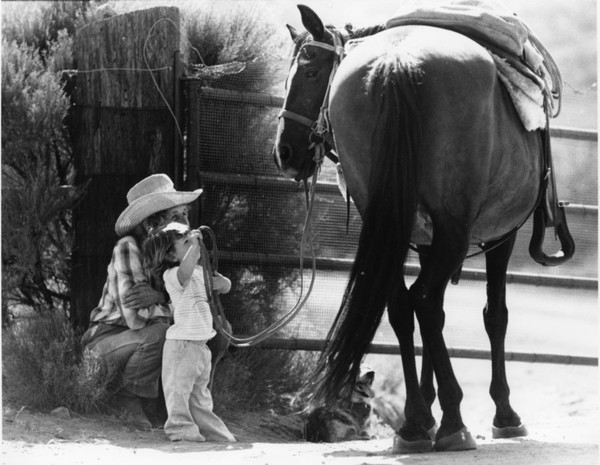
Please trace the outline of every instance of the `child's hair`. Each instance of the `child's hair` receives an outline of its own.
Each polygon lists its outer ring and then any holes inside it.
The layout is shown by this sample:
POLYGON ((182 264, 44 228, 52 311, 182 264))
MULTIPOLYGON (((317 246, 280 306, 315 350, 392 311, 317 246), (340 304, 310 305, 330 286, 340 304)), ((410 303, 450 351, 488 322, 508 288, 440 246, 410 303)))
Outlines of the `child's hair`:
POLYGON ((175 241, 182 238, 190 231, 189 227, 180 223, 172 222, 163 227, 150 231, 149 235, 142 245, 143 263, 144 269, 150 280, 151 286, 155 289, 163 290, 164 286, 163 275, 164 271, 177 265, 178 261, 171 256, 175 241))

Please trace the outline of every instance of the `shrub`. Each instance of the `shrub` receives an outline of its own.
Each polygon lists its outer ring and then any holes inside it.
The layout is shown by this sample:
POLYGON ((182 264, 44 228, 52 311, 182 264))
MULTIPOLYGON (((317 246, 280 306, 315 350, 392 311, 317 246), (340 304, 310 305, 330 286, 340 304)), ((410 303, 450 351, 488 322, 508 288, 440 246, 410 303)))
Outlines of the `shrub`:
POLYGON ((103 410, 109 393, 109 382, 112 377, 102 365, 92 366, 81 363, 80 335, 75 333, 64 317, 54 314, 42 317, 22 318, 9 327, 3 329, 2 340, 2 366, 3 380, 2 387, 4 400, 14 405, 24 406, 41 411, 48 411, 60 406, 65 406, 78 413, 89 413, 103 410))
POLYGON ((239 4, 227 7, 217 6, 212 2, 209 6, 200 4, 195 7, 182 10, 182 20, 187 41, 193 47, 188 50, 187 57, 189 64, 203 64, 207 66, 222 65, 238 61, 243 67, 232 75, 226 75, 210 80, 209 84, 214 87, 223 87, 238 90, 257 92, 268 90, 273 87, 273 77, 281 65, 283 57, 282 50, 287 52, 288 47, 283 34, 271 23, 265 20, 265 9, 253 4, 239 4))
POLYGON ((248 348, 241 350, 234 350, 229 357, 224 358, 217 367, 213 389, 213 396, 216 408, 221 411, 236 410, 258 411, 268 409, 283 413, 293 410, 297 411, 304 407, 304 403, 297 400, 296 395, 305 381, 307 364, 312 364, 316 359, 315 354, 311 353, 273 349, 248 348))
MULTIPOLYGON (((7 322, 9 311, 23 306, 40 311, 47 309, 68 312, 71 234, 69 210, 81 195, 81 189, 71 188, 73 173, 72 149, 63 122, 69 108, 69 100, 62 90, 59 77, 47 69, 37 51, 31 47, 14 41, 9 42, 2 40, 2 284, 3 323, 7 322)), ((68 42, 64 37, 56 46, 57 50, 68 50, 68 42)), ((54 56, 50 47, 47 59, 53 63, 54 56)))
MULTIPOLYGON (((27 45, 37 52, 43 60, 46 57, 53 43, 58 42, 61 36, 73 37, 77 29, 83 27, 88 20, 90 13, 100 2, 88 1, 20 2, 14 6, 3 6, 2 25, 2 36, 9 42, 15 41, 19 45, 27 45)), ((72 57, 65 69, 73 68, 72 57)))
MULTIPOLYGON (((277 40, 278 36, 273 25, 264 20, 264 9, 252 4, 239 4, 233 7, 225 8, 213 3, 209 7, 201 4, 196 8, 183 10, 182 15, 187 41, 201 53, 203 63, 209 66, 235 61, 245 62, 260 61, 270 61, 279 56, 281 49, 281 43, 277 40)), ((200 64, 199 58, 194 51, 189 51, 189 63, 200 64)))

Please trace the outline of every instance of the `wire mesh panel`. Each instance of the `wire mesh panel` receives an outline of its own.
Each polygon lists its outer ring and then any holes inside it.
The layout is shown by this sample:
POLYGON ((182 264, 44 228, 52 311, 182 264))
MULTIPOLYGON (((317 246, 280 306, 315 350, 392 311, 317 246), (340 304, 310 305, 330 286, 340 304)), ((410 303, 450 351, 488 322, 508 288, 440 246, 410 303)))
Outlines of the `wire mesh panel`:
MULTIPOLYGON (((245 93, 235 90, 206 88, 199 82, 190 81, 189 88, 188 167, 204 190, 201 207, 201 223, 210 225, 216 232, 222 261, 221 270, 234 278, 234 292, 222 298, 234 329, 243 334, 252 334, 291 309, 306 293, 312 274, 309 249, 305 248, 304 272, 299 272, 299 257, 306 210, 306 193, 303 185, 290 180, 277 171, 272 156, 278 114, 283 102, 282 97, 261 93, 245 93), (248 319, 249 309, 263 305, 259 318, 248 319)), ((317 259, 316 275, 313 292, 300 316, 281 333, 280 337, 315 340, 323 340, 340 305, 362 225, 360 216, 353 204, 346 204, 335 182, 335 166, 325 160, 317 190, 310 234, 317 259)), ((531 232, 531 219, 520 231, 508 271, 539 275, 542 279, 556 275, 594 280, 597 276, 597 209, 596 205, 597 137, 595 133, 555 132, 553 136, 554 156, 560 198, 575 205, 567 213, 570 228, 577 245, 577 254, 567 265, 555 268, 542 268, 530 259, 527 251, 531 232)), ((488 346, 480 315, 485 301, 485 282, 461 282, 459 291, 450 289, 446 300, 466 309, 467 313, 460 313, 455 325, 448 319, 448 346, 483 348, 488 346), (464 331, 463 318, 476 320, 477 331, 464 331)), ((385 317, 373 342, 383 344, 397 344, 396 339, 385 317)), ((480 254, 464 263, 465 268, 480 270, 481 276, 485 268, 484 257, 480 254)), ((408 261, 409 275, 417 267, 418 257, 411 251, 408 261)), ((552 229, 547 229, 548 252, 554 247, 552 229)), ((470 253, 479 252, 475 245, 470 253)))

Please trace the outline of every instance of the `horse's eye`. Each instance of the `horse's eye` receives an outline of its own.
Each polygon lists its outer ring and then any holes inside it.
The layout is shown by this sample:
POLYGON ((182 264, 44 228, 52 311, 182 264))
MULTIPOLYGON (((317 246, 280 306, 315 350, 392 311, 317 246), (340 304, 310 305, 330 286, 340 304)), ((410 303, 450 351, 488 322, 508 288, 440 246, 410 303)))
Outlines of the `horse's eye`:
POLYGON ((317 77, 318 73, 319 72, 315 69, 310 69, 305 72, 305 75, 306 79, 313 79, 317 77))

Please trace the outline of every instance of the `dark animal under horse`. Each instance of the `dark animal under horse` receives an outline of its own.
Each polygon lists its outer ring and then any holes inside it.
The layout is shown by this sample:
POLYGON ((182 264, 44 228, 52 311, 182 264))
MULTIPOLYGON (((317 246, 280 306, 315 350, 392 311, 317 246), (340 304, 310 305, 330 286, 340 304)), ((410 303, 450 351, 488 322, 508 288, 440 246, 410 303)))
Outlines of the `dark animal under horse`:
MULTIPOLYGON (((405 422, 396 435, 394 451, 409 451, 459 450, 477 447, 461 418, 462 391, 455 377, 442 332, 445 318, 443 307, 445 289, 452 275, 460 268, 471 246, 486 244, 487 297, 483 317, 491 345, 492 371, 490 394, 496 406, 493 428, 495 437, 521 436, 528 433, 510 403, 504 356, 508 312, 505 300, 506 273, 517 230, 538 206, 545 170, 543 158, 543 131, 525 131, 488 51, 471 39, 450 30, 418 25, 373 31, 341 61, 349 33, 327 26, 309 7, 299 6, 306 33, 298 33, 288 25, 294 41, 293 61, 286 84, 287 93, 280 117, 274 156, 281 170, 297 180, 309 178, 316 169, 315 154, 336 148, 351 195, 364 223, 348 285, 315 375, 314 402, 326 402, 345 389, 348 394, 386 307, 390 322, 399 341, 406 387, 405 422), (419 249, 421 270, 415 282, 408 289, 404 275, 404 264, 411 242, 419 249), (416 366, 413 336, 415 314, 423 340, 423 361, 420 383, 416 366), (433 439, 436 423, 430 410, 436 396, 433 379, 435 373, 443 416, 433 439), (328 106, 333 136, 315 130, 327 124, 319 108, 328 106)), ((568 259, 574 250, 568 242, 569 249, 550 264, 568 259)))

